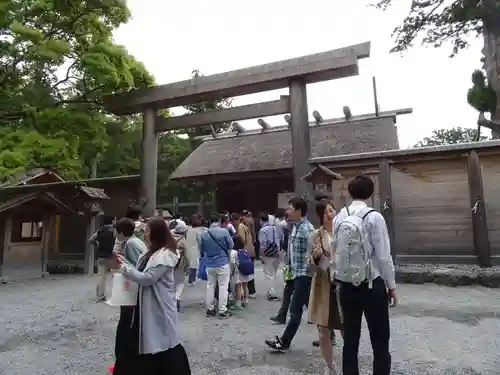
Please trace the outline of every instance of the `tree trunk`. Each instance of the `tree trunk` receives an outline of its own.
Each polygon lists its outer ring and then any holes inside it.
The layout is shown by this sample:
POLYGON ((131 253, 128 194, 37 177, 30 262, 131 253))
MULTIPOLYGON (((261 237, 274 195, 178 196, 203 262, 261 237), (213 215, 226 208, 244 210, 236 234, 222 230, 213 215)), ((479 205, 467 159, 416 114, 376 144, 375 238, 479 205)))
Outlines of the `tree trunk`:
MULTIPOLYGON (((496 109, 491 114, 491 120, 498 122, 500 122, 500 24, 496 15, 497 12, 492 12, 494 13, 484 20, 483 34, 484 40, 484 44, 483 53, 485 58, 484 61, 484 68, 486 72, 489 85, 493 88, 496 93, 496 109)), ((492 139, 500 139, 500 132, 496 130, 492 130, 492 139)))

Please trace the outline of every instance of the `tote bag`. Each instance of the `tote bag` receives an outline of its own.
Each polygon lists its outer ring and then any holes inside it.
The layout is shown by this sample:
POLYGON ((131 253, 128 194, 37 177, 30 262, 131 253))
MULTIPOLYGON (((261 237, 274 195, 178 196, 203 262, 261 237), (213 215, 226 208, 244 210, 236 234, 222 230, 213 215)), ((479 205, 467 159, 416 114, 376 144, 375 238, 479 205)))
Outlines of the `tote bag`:
POLYGON ((137 304, 138 290, 139 287, 137 283, 131 281, 126 279, 121 273, 115 272, 117 273, 113 273, 112 285, 111 298, 107 302, 108 305, 113 306, 134 306, 137 304))
POLYGON ((207 258, 206 255, 200 260, 197 273, 197 278, 202 280, 207 282, 208 278, 206 267, 207 258))

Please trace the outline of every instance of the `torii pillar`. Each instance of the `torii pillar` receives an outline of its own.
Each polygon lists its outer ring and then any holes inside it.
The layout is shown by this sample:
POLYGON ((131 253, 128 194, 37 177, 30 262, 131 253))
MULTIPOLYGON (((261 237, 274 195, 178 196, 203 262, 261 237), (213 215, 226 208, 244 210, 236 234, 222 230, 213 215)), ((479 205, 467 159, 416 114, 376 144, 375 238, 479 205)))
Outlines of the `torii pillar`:
POLYGON ((316 215, 315 210, 312 184, 301 178, 310 171, 309 160, 311 157, 311 147, 307 97, 306 85, 305 80, 297 79, 291 81, 289 88, 290 98, 291 133, 293 170, 294 188, 294 193, 308 201, 308 217, 312 219, 316 215))
POLYGON ((158 147, 159 133, 156 132, 155 125, 156 111, 149 108, 144 111, 143 116, 142 141, 142 146, 140 182, 140 195, 144 205, 143 208, 143 214, 145 217, 149 217, 153 216, 156 209, 157 177, 158 147))

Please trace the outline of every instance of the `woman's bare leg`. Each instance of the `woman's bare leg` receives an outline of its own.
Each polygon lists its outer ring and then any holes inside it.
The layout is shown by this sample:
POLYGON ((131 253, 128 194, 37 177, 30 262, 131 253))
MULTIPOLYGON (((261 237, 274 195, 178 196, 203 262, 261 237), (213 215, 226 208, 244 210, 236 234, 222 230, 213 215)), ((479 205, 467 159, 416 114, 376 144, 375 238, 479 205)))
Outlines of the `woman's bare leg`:
POLYGON ((249 292, 248 283, 244 282, 246 283, 242 283, 243 294, 243 298, 242 303, 246 305, 248 302, 249 296, 249 292))
POLYGON ((329 328, 325 327, 318 327, 319 343, 322 356, 326 367, 330 369, 334 369, 333 362, 333 349, 331 341, 331 332, 329 328))

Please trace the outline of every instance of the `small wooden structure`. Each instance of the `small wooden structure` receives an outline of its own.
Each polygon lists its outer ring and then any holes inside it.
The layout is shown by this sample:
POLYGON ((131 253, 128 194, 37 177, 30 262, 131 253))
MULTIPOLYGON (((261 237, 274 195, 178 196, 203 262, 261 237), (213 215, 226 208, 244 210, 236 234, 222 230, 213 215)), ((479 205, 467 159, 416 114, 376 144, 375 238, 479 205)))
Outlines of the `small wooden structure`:
POLYGON ((332 194, 332 181, 339 180, 343 179, 343 176, 331 170, 320 164, 318 164, 313 170, 301 178, 312 184, 313 190, 332 194))
POLYGON ((58 175, 50 171, 37 173, 26 173, 0 186, 0 279, 19 279, 43 276, 47 271, 50 264, 69 261, 76 261, 82 263, 86 259, 85 267, 89 273, 94 272, 93 251, 86 251, 88 238, 97 225, 97 215, 103 212, 110 215, 123 215, 127 205, 135 199, 137 195, 139 176, 73 181, 65 181, 58 175))

